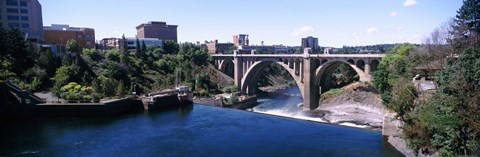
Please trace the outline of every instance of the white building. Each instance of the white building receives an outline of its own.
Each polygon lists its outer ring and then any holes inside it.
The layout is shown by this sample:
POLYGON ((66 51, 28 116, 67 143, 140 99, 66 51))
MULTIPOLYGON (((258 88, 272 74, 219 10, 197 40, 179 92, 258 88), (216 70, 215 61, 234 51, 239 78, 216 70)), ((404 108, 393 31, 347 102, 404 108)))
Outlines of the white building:
MULTIPOLYGON (((104 50, 108 50, 114 48, 119 48, 119 46, 122 46, 121 43, 122 38, 105 38, 100 41, 101 48, 104 50)), ((155 38, 138 38, 139 44, 141 47, 143 42, 145 42, 145 45, 148 47, 155 47, 162 48, 163 46, 163 41, 159 39, 155 38)), ((137 38, 132 37, 128 37, 124 39, 128 40, 127 41, 128 50, 135 50, 136 48, 137 43, 137 38)))

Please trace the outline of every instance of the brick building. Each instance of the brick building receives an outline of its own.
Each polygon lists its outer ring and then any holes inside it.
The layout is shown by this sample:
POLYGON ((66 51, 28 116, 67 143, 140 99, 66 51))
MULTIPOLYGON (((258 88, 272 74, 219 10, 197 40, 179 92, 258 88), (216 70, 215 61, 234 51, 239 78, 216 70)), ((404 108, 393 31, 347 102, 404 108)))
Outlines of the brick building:
POLYGON ((136 27, 137 31, 137 37, 140 38, 155 38, 159 39, 163 41, 170 40, 177 42, 177 29, 178 25, 167 25, 166 22, 160 22, 152 21, 147 23, 141 24, 140 25, 136 27))
POLYGON ((208 53, 224 53, 229 52, 227 51, 235 45, 232 43, 218 43, 218 40, 213 40, 215 41, 209 41, 211 42, 205 41, 205 43, 208 49, 208 53))
POLYGON ((71 39, 73 39, 77 41, 81 47, 82 48, 95 48, 96 44, 95 43, 95 32, 93 28, 73 27, 69 27, 69 25, 62 25, 52 24, 52 26, 44 26, 44 42, 47 44, 62 45, 66 45, 67 41, 71 39))

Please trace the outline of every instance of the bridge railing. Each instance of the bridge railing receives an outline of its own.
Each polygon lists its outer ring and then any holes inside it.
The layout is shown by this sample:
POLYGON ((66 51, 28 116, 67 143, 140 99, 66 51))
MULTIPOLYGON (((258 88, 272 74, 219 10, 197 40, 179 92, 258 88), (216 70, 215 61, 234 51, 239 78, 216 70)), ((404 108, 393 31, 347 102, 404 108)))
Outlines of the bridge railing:
POLYGON ((275 57, 282 58, 300 58, 304 57, 313 58, 381 58, 385 57, 385 54, 214 54, 213 57, 260 57, 271 58, 275 57))
POLYGON ((7 81, 6 83, 5 81, 6 86, 10 89, 9 90, 13 92, 21 97, 22 97, 36 101, 33 103, 42 103, 46 101, 46 99, 41 98, 20 88, 12 83, 7 81))

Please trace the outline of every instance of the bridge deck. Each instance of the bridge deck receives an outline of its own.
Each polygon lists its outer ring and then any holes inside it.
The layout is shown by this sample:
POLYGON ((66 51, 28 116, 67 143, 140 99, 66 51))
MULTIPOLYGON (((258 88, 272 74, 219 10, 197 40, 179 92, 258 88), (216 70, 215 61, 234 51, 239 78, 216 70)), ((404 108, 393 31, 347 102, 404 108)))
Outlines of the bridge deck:
POLYGON ((385 57, 385 54, 214 54, 213 57, 249 57, 268 58, 381 58, 385 57))

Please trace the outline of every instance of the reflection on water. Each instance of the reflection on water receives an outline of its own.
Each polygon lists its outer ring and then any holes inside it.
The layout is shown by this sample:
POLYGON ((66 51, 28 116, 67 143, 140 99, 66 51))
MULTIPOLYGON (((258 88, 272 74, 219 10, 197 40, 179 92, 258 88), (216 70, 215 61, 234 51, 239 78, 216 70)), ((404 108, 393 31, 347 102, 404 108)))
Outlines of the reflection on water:
POLYGON ((177 108, 160 111, 151 111, 109 118, 45 118, 1 123, 0 138, 0 156, 139 156, 229 156, 383 156, 393 156, 397 155, 383 144, 380 132, 329 125, 272 116, 236 110, 212 107, 194 104, 183 108, 177 108))

